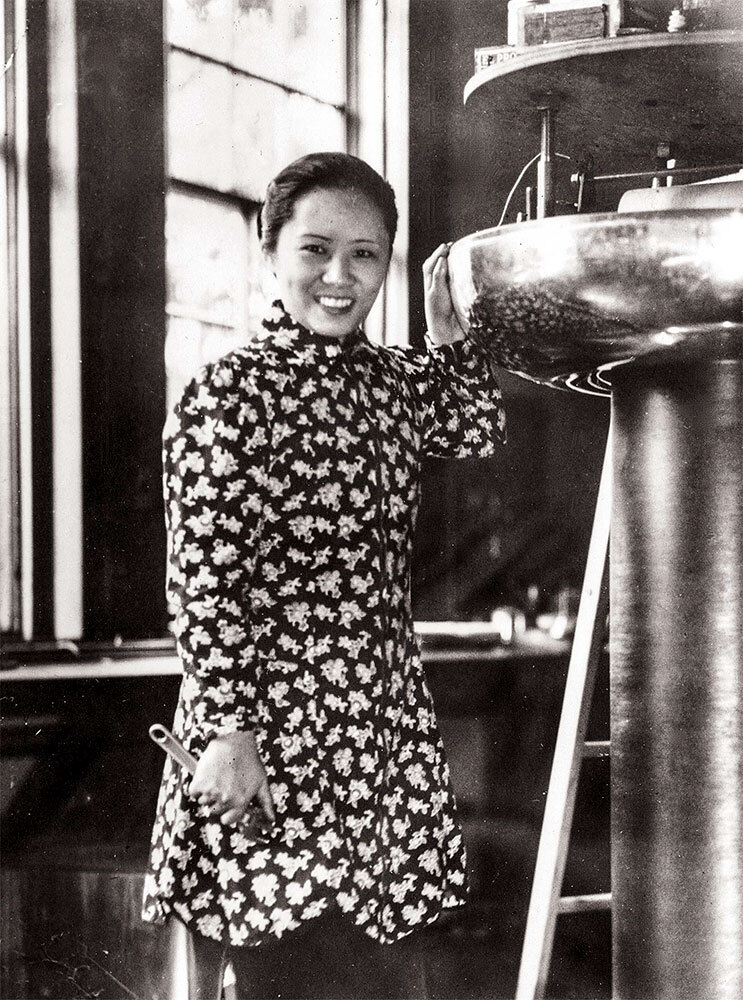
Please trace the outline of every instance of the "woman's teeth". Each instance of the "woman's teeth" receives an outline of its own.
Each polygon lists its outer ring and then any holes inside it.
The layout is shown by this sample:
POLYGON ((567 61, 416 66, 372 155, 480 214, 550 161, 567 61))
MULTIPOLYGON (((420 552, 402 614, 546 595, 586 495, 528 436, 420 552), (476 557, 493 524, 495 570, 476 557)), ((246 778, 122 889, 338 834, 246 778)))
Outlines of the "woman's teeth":
POLYGON ((349 298, 339 298, 327 296, 321 296, 318 301, 325 308, 339 310, 348 309, 353 303, 353 299, 349 298))

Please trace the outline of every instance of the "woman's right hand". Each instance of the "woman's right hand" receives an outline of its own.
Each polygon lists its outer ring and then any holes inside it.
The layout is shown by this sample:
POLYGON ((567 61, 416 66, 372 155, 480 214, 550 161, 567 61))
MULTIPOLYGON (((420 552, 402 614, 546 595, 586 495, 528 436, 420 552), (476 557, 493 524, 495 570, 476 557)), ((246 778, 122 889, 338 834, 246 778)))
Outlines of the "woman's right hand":
POLYGON ((212 814, 219 817, 224 824, 234 824, 243 819, 253 799, 257 799, 267 818, 274 824, 275 813, 265 769, 259 755, 254 734, 250 732, 237 732, 229 735, 217 737, 210 741, 198 762, 189 789, 190 796, 196 799, 200 805, 208 806, 212 814))

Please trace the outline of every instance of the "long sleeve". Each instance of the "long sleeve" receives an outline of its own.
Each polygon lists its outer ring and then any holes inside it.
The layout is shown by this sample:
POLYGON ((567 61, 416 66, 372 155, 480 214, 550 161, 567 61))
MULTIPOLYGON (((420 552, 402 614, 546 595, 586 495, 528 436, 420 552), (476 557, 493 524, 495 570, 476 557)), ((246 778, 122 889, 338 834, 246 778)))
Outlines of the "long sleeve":
POLYGON ((501 391, 495 373, 495 367, 486 350, 467 340, 423 351, 391 348, 402 362, 407 377, 414 384, 419 401, 423 441, 423 454, 430 457, 454 458, 489 457, 495 453, 496 446, 506 441, 506 423, 501 391))
POLYGON ((187 387, 164 430, 164 487, 168 536, 168 603, 173 616, 173 628, 184 670, 183 697, 189 720, 188 739, 202 744, 212 737, 251 727, 255 694, 252 647, 247 617, 249 585, 258 548, 268 456, 268 436, 265 404, 251 376, 240 375, 234 356, 207 368, 187 387))

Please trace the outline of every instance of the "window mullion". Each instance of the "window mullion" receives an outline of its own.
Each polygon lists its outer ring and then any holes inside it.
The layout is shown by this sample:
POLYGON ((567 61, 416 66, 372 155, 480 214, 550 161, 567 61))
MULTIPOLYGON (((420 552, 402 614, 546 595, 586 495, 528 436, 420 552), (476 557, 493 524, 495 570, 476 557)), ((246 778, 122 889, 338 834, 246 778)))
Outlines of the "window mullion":
POLYGON ((80 285, 80 224, 77 195, 78 187, 77 61, 75 7, 71 0, 50 0, 48 7, 49 112, 48 117, 49 152, 51 177, 49 212, 52 387, 54 598, 54 634, 56 639, 79 639, 83 633, 83 569, 82 422, 80 285))

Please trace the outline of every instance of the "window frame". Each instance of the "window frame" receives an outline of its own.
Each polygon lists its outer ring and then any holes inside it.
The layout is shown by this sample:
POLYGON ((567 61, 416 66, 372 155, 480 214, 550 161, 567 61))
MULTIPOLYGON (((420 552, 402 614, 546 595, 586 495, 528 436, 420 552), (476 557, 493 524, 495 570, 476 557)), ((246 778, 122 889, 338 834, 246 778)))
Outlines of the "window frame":
MULTIPOLYGON (((135 608, 119 622, 125 588, 107 592, 110 575, 136 573, 143 553, 132 538, 138 531, 150 540, 152 566, 165 561, 159 481, 160 432, 165 415, 164 358, 161 378, 154 369, 157 351, 162 359, 164 339, 153 338, 160 277, 154 274, 146 308, 117 330, 97 331, 98 315, 111 307, 111 295, 103 302, 97 286, 107 275, 91 277, 90 267, 116 267, 122 247, 114 245, 111 263, 97 242, 113 218, 98 196, 104 168, 94 159, 101 130, 103 154, 109 155, 116 140, 116 115, 126 113, 108 94, 96 95, 97 78, 108 81, 107 38, 95 24, 108 0, 93 0, 82 6, 75 0, 6 0, 1 11, 7 69, 2 84, 9 143, 0 173, 8 212, 0 220, 8 243, 1 259, 0 291, 8 301, 7 322, 1 329, 0 363, 8 374, 9 394, 0 398, 0 477, 0 558, 0 634, 23 645, 66 644, 70 651, 107 643, 113 648, 158 640, 154 624, 164 606, 162 578, 152 579, 143 598, 153 603, 148 626, 135 608), (138 462, 148 480, 140 507, 128 513, 119 507, 109 525, 107 498, 126 488, 138 462), (55 99, 75 91, 81 128, 68 116, 58 120, 47 143, 44 124, 55 99), (126 471, 107 484, 105 455, 113 433, 120 447, 131 447, 126 471), (66 171, 66 202, 51 190, 52 165, 60 154, 66 171), (142 406, 139 432, 128 438, 127 422, 138 399, 142 406), (63 336, 69 318, 64 297, 73 295, 75 337, 63 336), (71 258, 60 262, 59 243, 73 241, 71 258), (64 67, 59 64, 57 32, 62 31, 64 67), (115 386, 109 410, 99 418, 100 406, 109 406, 108 384, 115 386), (146 328, 149 339, 125 339, 146 328), (123 344, 131 350, 133 362, 121 358, 123 344), (92 170, 93 182, 80 178, 92 170), (123 389, 128 374, 135 382, 123 389)), ((346 0, 346 149, 366 159, 389 179, 396 191, 400 222, 389 278, 369 323, 369 334, 384 343, 407 343, 408 157, 408 0, 346 0)), ((157 2, 141 10, 150 51, 164 51, 162 7, 157 2)), ((137 94, 136 59, 122 62, 119 72, 127 75, 120 101, 137 94)), ((115 8, 117 30, 134 37, 135 25, 123 5, 115 8)), ((152 144, 157 108, 141 137, 141 144, 152 144)), ((137 238, 159 257, 160 246, 140 233, 137 238)), ((122 307, 138 311, 140 305, 134 290, 122 307)), ((129 193, 125 184, 112 192, 114 205, 129 193)), ((166 322, 163 272, 160 326, 166 322)), ((148 198, 159 178, 147 176, 148 198)), ((157 169, 159 150, 147 164, 157 169)))

